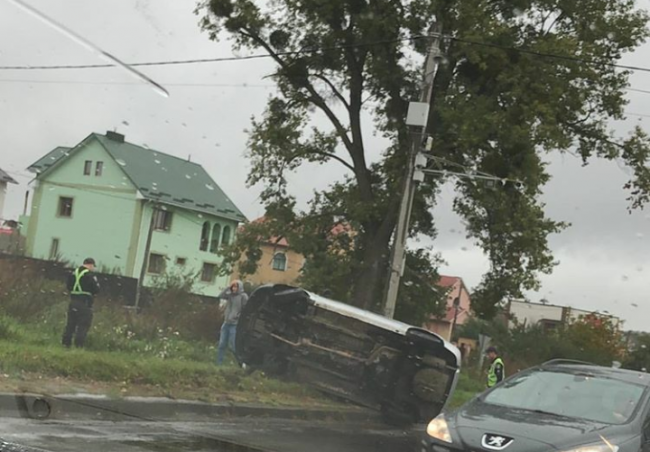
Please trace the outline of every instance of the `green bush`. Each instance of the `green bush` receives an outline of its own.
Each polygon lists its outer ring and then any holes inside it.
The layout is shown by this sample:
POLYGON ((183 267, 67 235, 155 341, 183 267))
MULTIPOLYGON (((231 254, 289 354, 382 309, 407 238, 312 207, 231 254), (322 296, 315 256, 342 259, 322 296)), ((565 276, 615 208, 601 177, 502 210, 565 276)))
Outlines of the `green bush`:
MULTIPOLYGON (((458 335, 478 340, 479 333, 492 337, 492 343, 498 347, 501 355, 506 362, 506 368, 508 375, 520 370, 554 359, 575 359, 608 366, 614 361, 623 359, 623 345, 621 332, 608 319, 594 315, 589 315, 553 330, 545 330, 539 326, 528 327, 524 325, 516 325, 509 330, 502 321, 496 320, 490 322, 474 319, 459 328, 458 335)), ((475 367, 478 362, 479 354, 474 354, 470 359, 470 367, 475 367)))

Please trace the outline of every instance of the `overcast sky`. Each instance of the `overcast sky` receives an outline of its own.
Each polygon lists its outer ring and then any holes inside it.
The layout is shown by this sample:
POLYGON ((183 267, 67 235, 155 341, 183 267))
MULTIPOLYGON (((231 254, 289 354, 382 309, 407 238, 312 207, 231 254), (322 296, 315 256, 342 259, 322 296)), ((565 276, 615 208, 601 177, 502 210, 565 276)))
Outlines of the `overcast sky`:
MULTIPOLYGON (((22 183, 9 189, 5 217, 14 218, 20 215, 29 175, 24 168, 58 145, 73 146, 92 132, 116 130, 126 135, 126 140, 201 163, 250 220, 263 213, 258 198, 260 187, 245 188, 248 166, 245 157, 246 133, 252 115, 260 115, 273 88, 265 78, 273 69, 272 63, 262 60, 246 61, 144 68, 145 73, 167 88, 171 97, 165 98, 119 69, 39 71, 0 70, 0 167, 22 183)), ((576 158, 569 155, 552 157, 550 169, 553 179, 544 192, 549 216, 572 223, 571 228, 550 240, 559 265, 551 276, 544 277, 542 291, 528 295, 534 302, 544 297, 553 303, 609 312, 626 320, 627 328, 650 331, 644 319, 650 318, 650 211, 628 214, 623 185, 628 178, 625 170, 614 163, 596 162, 584 169, 576 158)), ((111 53, 128 62, 242 56, 232 52, 228 43, 213 43, 200 31, 193 1, 163 0, 122 0, 110 2, 90 2, 82 0, 30 0, 33 5, 111 53)), ((104 62, 100 57, 13 6, 10 1, 0 0, 0 65, 94 64, 104 62)), ((433 245, 447 262, 442 273, 462 276, 470 287, 477 285, 487 266, 486 258, 466 237, 457 217, 450 211, 454 193, 446 187, 436 213, 440 235, 433 245)), ((314 189, 321 189, 345 174, 343 167, 332 163, 324 169, 313 165, 292 176, 292 189, 303 206, 314 189)), ((621 135, 636 123, 650 129, 650 94, 630 93, 628 112, 649 117, 629 116, 629 121, 613 125, 621 135)), ((650 43, 625 59, 625 63, 643 65, 650 61, 650 43)), ((633 88, 650 90, 650 74, 638 73, 631 78, 633 88)), ((369 137, 374 158, 381 149, 380 140, 369 137)))

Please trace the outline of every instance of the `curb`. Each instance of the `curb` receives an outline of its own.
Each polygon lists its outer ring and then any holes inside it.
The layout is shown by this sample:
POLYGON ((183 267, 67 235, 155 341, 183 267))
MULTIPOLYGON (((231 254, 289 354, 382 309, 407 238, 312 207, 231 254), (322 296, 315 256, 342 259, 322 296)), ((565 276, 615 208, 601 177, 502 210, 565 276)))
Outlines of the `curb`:
POLYGON ((112 399, 102 396, 80 395, 63 395, 57 396, 28 393, 22 394, 0 393, 0 417, 17 417, 41 420, 81 420, 120 421, 163 421, 196 422, 235 417, 261 417, 281 419, 291 419, 346 422, 355 423, 380 422, 379 413, 359 407, 352 407, 344 409, 288 407, 276 407, 252 404, 213 404, 193 401, 158 398, 133 397, 121 399, 112 399))

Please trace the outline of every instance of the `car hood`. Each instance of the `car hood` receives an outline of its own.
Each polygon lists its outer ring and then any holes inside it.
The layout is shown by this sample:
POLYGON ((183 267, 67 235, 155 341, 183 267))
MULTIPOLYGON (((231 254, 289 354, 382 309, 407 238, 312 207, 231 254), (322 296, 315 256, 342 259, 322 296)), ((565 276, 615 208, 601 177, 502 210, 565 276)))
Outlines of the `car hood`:
POLYGON ((633 436, 629 426, 614 426, 607 424, 560 417, 482 403, 479 399, 456 411, 445 416, 455 443, 459 443, 469 450, 506 450, 510 452, 524 451, 529 452, 556 450, 563 450, 578 445, 602 442, 601 436, 619 444, 633 436), (507 439, 500 444, 510 443, 507 447, 500 449, 491 449, 485 446, 484 435, 497 435, 507 439))

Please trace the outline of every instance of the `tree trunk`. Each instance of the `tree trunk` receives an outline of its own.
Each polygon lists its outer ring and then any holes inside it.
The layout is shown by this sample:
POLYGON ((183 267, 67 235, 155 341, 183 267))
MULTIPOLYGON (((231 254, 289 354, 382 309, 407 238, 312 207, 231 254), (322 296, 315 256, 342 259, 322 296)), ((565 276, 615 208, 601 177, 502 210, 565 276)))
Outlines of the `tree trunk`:
POLYGON ((379 236, 382 234, 377 234, 375 237, 367 241, 363 258, 363 266, 357 276, 355 282, 352 292, 352 304, 364 309, 378 312, 383 305, 384 282, 387 275, 387 270, 388 260, 390 255, 389 250, 388 241, 379 236))

